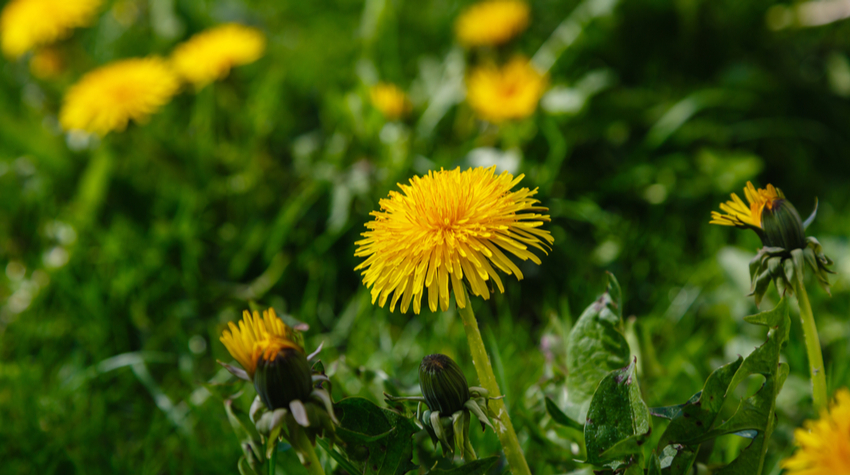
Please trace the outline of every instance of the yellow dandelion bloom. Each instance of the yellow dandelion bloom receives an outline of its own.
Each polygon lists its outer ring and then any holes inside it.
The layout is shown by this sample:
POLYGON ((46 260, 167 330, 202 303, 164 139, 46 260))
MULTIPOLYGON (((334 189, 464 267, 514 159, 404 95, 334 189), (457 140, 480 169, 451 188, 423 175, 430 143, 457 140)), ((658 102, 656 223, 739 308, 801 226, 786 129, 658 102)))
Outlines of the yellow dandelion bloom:
POLYGON ((503 44, 527 28, 529 21, 530 10, 528 4, 523 1, 513 0, 490 0, 475 4, 464 11, 458 18, 455 25, 456 36, 462 45, 469 46, 493 46, 503 44))
POLYGON ((709 223, 727 226, 749 227, 762 228, 762 214, 765 208, 772 209, 778 201, 785 198, 781 190, 770 184, 764 189, 756 189, 751 182, 747 182, 747 186, 744 190, 749 206, 742 201, 735 192, 731 194, 732 200, 720 204, 720 207, 726 214, 715 211, 711 213, 712 219, 709 223))
POLYGON ((284 348, 293 348, 303 352, 303 348, 296 342, 293 330, 278 317, 273 308, 262 312, 262 319, 257 311, 252 312, 244 311, 242 321, 238 321, 238 326, 232 322, 228 322, 229 330, 224 330, 220 339, 234 359, 245 369, 249 376, 253 378, 260 357, 267 361, 274 361, 278 353, 284 348))
POLYGON ((830 406, 829 411, 822 411, 820 419, 816 421, 806 421, 804 428, 794 430, 795 442, 798 448, 795 454, 782 462, 782 466, 789 475, 850 475, 850 391, 841 388, 836 394, 834 402, 830 406))
POLYGON ((171 61, 175 70, 185 81, 193 84, 198 89, 216 80, 222 79, 227 76, 233 67, 252 63, 261 57, 264 53, 266 42, 265 36, 260 30, 234 23, 217 26, 197 34, 187 41, 177 46, 172 54, 171 61))
POLYGON ((34 54, 30 60, 29 65, 30 70, 33 75, 41 79, 49 79, 54 78, 61 74, 65 68, 65 63, 61 54, 57 49, 48 47, 39 50, 34 54))
POLYGON ((142 122, 169 101, 179 88, 179 81, 163 59, 154 57, 123 60, 112 63, 88 73, 66 92, 60 114, 60 123, 65 130, 81 130, 103 135, 111 131, 123 131, 131 119, 137 122, 142 122))
POLYGON ((410 102, 406 94, 399 88, 393 84, 387 83, 380 83, 370 88, 370 97, 372 105, 382 113, 388 120, 396 120, 404 116, 410 112, 411 107, 410 102))
POLYGON ((0 39, 3 51, 7 57, 16 58, 38 46, 51 43, 67 36, 74 28, 88 26, 94 19, 95 15, 102 4, 102 0, 11 0, 3 9, 0 19, 0 39))
POLYGON ((525 118, 533 114, 544 91, 547 83, 546 77, 538 72, 525 58, 515 58, 500 69, 492 65, 476 68, 467 79, 467 101, 478 116, 485 120, 495 123, 499 123, 508 120, 525 118))
POLYGON ((523 174, 516 177, 506 172, 496 175, 495 167, 465 170, 461 169, 433 171, 422 177, 413 177, 408 185, 398 184, 401 192, 390 191, 389 198, 379 200, 381 210, 372 212, 374 220, 365 224, 369 230, 361 235, 366 238, 355 243, 358 247, 354 256, 367 258, 354 270, 362 270, 364 284, 371 289, 372 301, 383 307, 392 293, 390 310, 394 311, 397 302, 401 299, 401 311, 406 313, 412 301, 415 314, 420 312, 424 289, 428 288, 428 306, 435 312, 438 304, 444 310, 448 309, 450 286, 454 289, 457 306, 466 307, 465 292, 459 292, 465 276, 473 294, 489 299, 488 281, 492 279, 500 291, 505 291, 496 268, 521 280, 524 275, 505 253, 540 264, 539 258, 529 250, 529 245, 546 253, 554 239, 548 231, 540 229, 544 221, 550 221, 546 208, 535 205, 539 202, 532 198, 538 191, 526 188, 510 191, 522 180, 523 174))

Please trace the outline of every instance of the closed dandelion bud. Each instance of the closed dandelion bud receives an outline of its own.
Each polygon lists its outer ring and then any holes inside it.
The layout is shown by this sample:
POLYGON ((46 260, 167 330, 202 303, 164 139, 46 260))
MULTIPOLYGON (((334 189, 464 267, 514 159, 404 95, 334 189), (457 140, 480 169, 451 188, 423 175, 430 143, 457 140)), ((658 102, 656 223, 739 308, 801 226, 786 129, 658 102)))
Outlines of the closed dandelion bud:
POLYGON ((767 246, 784 248, 789 251, 806 247, 806 239, 801 218, 792 203, 786 199, 776 199, 764 207, 762 214, 762 226, 767 246))
POLYGON ((259 358, 253 380, 256 391, 265 405, 271 410, 290 407, 290 402, 297 400, 305 400, 309 397, 312 390, 312 375, 310 366, 303 352, 291 347, 285 347, 278 350, 267 358, 259 358))
POLYGON ((420 388, 427 404, 431 411, 439 412, 443 416, 449 416, 463 409, 464 405, 470 398, 468 383, 459 366, 448 356, 440 354, 433 354, 423 358, 419 371, 420 388))

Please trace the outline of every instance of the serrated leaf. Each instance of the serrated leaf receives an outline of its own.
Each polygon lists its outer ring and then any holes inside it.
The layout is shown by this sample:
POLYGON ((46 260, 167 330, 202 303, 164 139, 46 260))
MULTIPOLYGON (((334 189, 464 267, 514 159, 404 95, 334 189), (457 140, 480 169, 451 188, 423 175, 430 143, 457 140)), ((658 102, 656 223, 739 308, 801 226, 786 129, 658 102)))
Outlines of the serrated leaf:
POLYGON ((495 463, 499 460, 499 456, 495 456, 473 461, 465 464, 461 466, 446 470, 440 469, 436 469, 429 471, 427 475, 485 475, 495 463))
MULTIPOLYGON (((776 308, 745 318, 746 322, 771 328, 766 342, 757 348, 748 356, 718 368, 709 377, 697 401, 690 400, 682 406, 680 411, 671 421, 660 440, 659 446, 670 461, 671 475, 677 475, 689 470, 701 443, 728 434, 744 434, 754 439, 733 462, 716 473, 724 475, 750 475, 761 472, 767 445, 775 424, 775 400, 788 374, 788 365, 779 361, 781 349, 787 340, 790 326, 787 302, 783 297, 776 308), (740 383, 753 373, 765 376, 765 382, 756 394, 740 401, 734 414, 727 420, 717 424, 717 417, 726 400, 740 383)), ((665 461, 662 457, 662 468, 665 461)))
POLYGON ((412 421, 396 413, 379 407, 367 399, 359 398, 347 398, 336 403, 335 408, 340 424, 336 431, 337 435, 345 444, 345 450, 353 464, 361 468, 361 473, 385 475, 402 475, 419 467, 412 463, 413 440, 412 435, 420 430, 412 421))
POLYGON ((628 365, 630 357, 630 350, 623 333, 621 290, 613 274, 609 274, 608 290, 585 310, 571 331, 568 339, 567 364, 568 374, 566 384, 568 392, 568 404, 564 412, 574 420, 584 420, 587 408, 599 382, 610 372, 628 365))
POLYGON ((636 364, 633 360, 628 366, 611 372, 600 382, 589 407, 584 432, 588 458, 587 462, 596 465, 604 465, 616 470, 630 463, 630 455, 639 453, 641 445, 645 443, 651 432, 651 428, 649 411, 642 399, 636 373, 636 364))
POLYGON ((553 400, 547 396, 545 399, 546 410, 554 422, 561 425, 583 431, 583 426, 569 417, 563 412, 557 406, 553 400))

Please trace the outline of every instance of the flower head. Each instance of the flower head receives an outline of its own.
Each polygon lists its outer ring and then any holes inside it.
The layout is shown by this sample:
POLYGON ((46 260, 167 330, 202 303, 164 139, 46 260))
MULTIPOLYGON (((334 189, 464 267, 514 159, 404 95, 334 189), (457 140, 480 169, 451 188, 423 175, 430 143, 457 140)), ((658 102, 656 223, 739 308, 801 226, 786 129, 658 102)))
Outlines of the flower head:
POLYGON ((529 21, 529 5, 523 1, 515 0, 488 0, 476 4, 466 9, 456 21, 455 30, 459 41, 466 46, 493 46, 503 44, 527 28, 529 21))
POLYGON ((816 421, 807 421, 803 428, 795 430, 794 436, 798 449, 794 455, 782 462, 782 466, 789 475, 850 475, 850 391, 841 388, 837 393, 829 411, 822 411, 820 419, 816 421))
POLYGON ((527 188, 511 191, 522 179, 523 175, 516 177, 506 172, 496 175, 494 166, 486 169, 480 167, 463 171, 459 169, 432 171, 425 176, 412 178, 407 185, 399 184, 400 192, 391 191, 388 198, 380 200, 381 211, 373 211, 374 221, 366 223, 365 239, 358 241, 355 256, 367 258, 354 270, 362 270, 364 284, 371 288, 372 302, 383 306, 392 294, 390 310, 401 300, 401 311, 406 312, 412 302, 415 313, 419 314, 425 287, 428 291, 428 305, 432 311, 448 309, 451 283, 458 307, 467 306, 466 295, 462 288, 464 276, 474 294, 489 300, 488 281, 492 279, 501 292, 505 291, 497 269, 522 279, 522 272, 503 251, 522 259, 540 263, 539 259, 528 247, 533 246, 545 253, 554 240, 550 233, 539 228, 550 216, 537 213, 549 211, 532 198, 538 192, 527 188))
POLYGON ((299 344, 292 328, 288 326, 278 317, 273 308, 262 312, 262 319, 257 311, 251 313, 244 311, 242 320, 238 325, 228 322, 229 330, 224 330, 220 339, 230 353, 246 371, 249 377, 253 378, 259 361, 273 362, 284 349, 296 349, 303 353, 303 347, 299 344))
POLYGON ((731 194, 732 200, 719 205, 724 214, 712 210, 711 224, 751 229, 757 233, 764 246, 750 263, 751 288, 758 306, 771 281, 774 281, 780 294, 793 293, 797 274, 801 276, 807 266, 817 277, 820 285, 829 293, 829 283, 827 274, 834 273, 826 267, 834 264, 823 252, 821 244, 815 237, 806 237, 805 230, 814 219, 817 209, 817 203, 812 214, 804 223, 792 203, 787 199, 780 189, 769 184, 763 189, 756 189, 749 181, 744 191, 749 205, 745 204, 735 193, 731 194))
POLYGON ((179 82, 164 60, 154 57, 122 60, 112 63, 88 73, 66 93, 60 113, 60 123, 65 130, 82 130, 103 135, 114 130, 119 131, 124 130, 131 119, 137 122, 143 122, 153 113, 169 101, 179 88, 179 82))
POLYGON ((213 81, 226 77, 233 67, 252 63, 261 57, 265 51, 266 40, 264 34, 259 29, 233 23, 218 26, 196 34, 187 41, 177 46, 172 54, 171 61, 175 70, 185 81, 193 84, 199 89, 213 81))
POLYGON ((547 78, 539 72, 524 58, 519 57, 512 60, 501 68, 492 65, 480 67, 473 70, 467 80, 467 99, 471 107, 481 118, 494 123, 499 123, 506 120, 526 118, 534 113, 547 84, 547 78))
POLYGON ((370 88, 370 97, 372 105, 382 113, 388 120, 396 120, 406 115, 411 110, 410 102, 406 94, 394 84, 386 83, 380 83, 370 88))
POLYGON ((424 357, 420 365, 419 372, 420 388, 430 410, 438 412, 445 416, 453 414, 458 411, 463 409, 464 404, 469 400, 469 385, 460 367, 448 356, 441 354, 434 354, 424 357))
POLYGON ((31 58, 29 64, 30 70, 33 75, 43 80, 54 78, 60 75, 65 70, 65 62, 60 52, 56 48, 47 47, 38 50, 31 58))
POLYGON ((89 25, 93 20, 103 0, 11 0, 3 9, 0 19, 0 36, 2 40, 2 49, 6 56, 13 58, 19 57, 28 51, 38 46, 48 44, 65 37, 75 28, 89 25))

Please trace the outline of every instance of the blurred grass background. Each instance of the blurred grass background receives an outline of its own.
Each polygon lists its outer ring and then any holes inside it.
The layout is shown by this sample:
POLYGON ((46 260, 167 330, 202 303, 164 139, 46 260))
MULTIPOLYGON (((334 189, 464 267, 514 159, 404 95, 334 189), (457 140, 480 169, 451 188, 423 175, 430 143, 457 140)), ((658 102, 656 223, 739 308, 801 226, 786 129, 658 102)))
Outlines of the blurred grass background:
MULTIPOLYGON (((810 229, 836 263, 832 298, 812 285, 810 292, 824 347, 830 391, 850 383, 849 219, 850 179, 850 20, 798 28, 792 5, 760 0, 533 1, 530 30, 494 56, 552 52, 551 88, 534 117, 499 127, 479 123, 463 100, 463 71, 480 59, 456 45, 451 25, 466 1, 339 0, 295 1, 118 0, 107 2, 97 22, 58 45, 67 67, 55 80, 34 79, 25 61, 4 61, 0 73, 0 357, 0 457, 3 473, 233 473, 241 452, 219 400, 201 385, 228 377, 214 361, 231 359, 217 337, 248 305, 269 306, 309 324, 308 347, 326 344, 322 355, 334 383, 334 397, 357 395, 378 399, 384 389, 417 394, 416 370, 423 355, 440 352, 453 356, 475 384, 462 326, 454 311, 403 315, 373 306, 355 271, 354 244, 378 201, 399 183, 432 169, 488 165, 527 175, 522 185, 540 188, 540 199, 551 211, 555 248, 540 266, 524 266, 525 281, 506 281, 506 293, 474 307, 534 474, 564 473, 576 469, 575 434, 553 425, 543 406, 544 394, 563 402, 563 336, 576 316, 604 289, 606 269, 616 274, 624 289, 630 341, 639 350, 643 391, 650 406, 678 404, 700 389, 709 371, 760 344, 765 336, 741 318, 756 311, 748 292, 747 262, 760 244, 755 234, 708 225, 710 211, 749 181, 780 186, 805 217, 819 197, 820 214, 810 229), (145 124, 100 140, 62 134, 55 119, 63 92, 88 69, 120 58, 169 53, 175 44, 208 27, 229 20, 257 26, 269 36, 266 56, 197 93, 185 92, 145 124), (388 122, 369 104, 368 87, 379 80, 394 82, 410 93, 414 114, 401 122, 388 122)), ((791 453, 792 429, 812 414, 805 352, 797 319, 785 355, 793 370, 779 400, 779 423, 764 473, 779 473, 778 459, 791 453)), ((745 440, 730 435, 701 457, 708 463, 730 461, 745 440)), ((480 457, 499 452, 497 437, 472 431, 480 457)), ((429 467, 435 461, 430 441, 420 439, 417 458, 429 467)), ((764 308, 779 299, 773 289, 764 308)))

